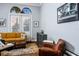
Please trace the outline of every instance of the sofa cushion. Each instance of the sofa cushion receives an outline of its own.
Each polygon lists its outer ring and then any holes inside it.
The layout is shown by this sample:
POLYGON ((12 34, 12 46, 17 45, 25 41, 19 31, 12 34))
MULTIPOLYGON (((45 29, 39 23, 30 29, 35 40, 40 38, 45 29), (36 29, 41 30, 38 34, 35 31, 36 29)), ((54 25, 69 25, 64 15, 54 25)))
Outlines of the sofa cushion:
POLYGON ((21 38, 21 34, 23 33, 15 33, 16 37, 15 35, 16 38, 21 38))
POLYGON ((20 38, 6 38, 3 40, 8 41, 24 41, 26 39, 20 38))
POLYGON ((2 37, 3 38, 7 37, 7 34, 5 33, 0 33, 2 37))
POLYGON ((53 48, 55 44, 47 42, 43 42, 43 46, 46 47, 53 48))
POLYGON ((5 42, 9 43, 14 42, 17 44, 19 44, 23 42, 27 42, 26 41, 25 39, 17 38, 12 39, 14 38, 8 38, 10 39, 6 38, 5 41, 5 42))
POLYGON ((7 33, 7 38, 15 38, 16 37, 16 33, 7 33))

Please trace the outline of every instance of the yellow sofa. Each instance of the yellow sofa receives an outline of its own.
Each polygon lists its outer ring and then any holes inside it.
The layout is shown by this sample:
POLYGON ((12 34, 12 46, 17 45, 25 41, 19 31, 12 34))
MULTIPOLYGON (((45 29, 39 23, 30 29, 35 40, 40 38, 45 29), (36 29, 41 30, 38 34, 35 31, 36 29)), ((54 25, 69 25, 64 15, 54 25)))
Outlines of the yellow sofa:
POLYGON ((21 42, 23 42, 27 40, 27 38, 25 38, 21 35, 26 33, 20 32, 5 32, 7 33, 3 32, 5 33, 0 33, 3 40, 5 40, 5 42, 10 42, 8 43, 12 42, 16 42, 14 43, 19 44, 21 42))

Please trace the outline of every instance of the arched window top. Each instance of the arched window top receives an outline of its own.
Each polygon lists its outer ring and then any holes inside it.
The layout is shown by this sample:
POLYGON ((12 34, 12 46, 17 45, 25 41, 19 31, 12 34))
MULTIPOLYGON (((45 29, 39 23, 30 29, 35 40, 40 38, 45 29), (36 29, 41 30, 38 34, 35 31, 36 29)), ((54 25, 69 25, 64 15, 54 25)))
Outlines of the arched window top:
POLYGON ((21 13, 21 11, 19 7, 15 6, 14 6, 10 9, 10 13, 21 13))
POLYGON ((32 13, 31 9, 27 7, 25 7, 22 9, 22 13, 27 14, 28 14, 32 13))

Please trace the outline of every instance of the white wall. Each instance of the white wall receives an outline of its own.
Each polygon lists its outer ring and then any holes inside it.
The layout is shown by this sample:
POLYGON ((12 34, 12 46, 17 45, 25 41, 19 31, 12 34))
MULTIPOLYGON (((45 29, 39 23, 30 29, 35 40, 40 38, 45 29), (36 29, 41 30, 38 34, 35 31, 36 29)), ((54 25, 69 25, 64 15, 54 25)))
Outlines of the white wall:
MULTIPOLYGON (((9 24, 10 18, 9 16, 10 10, 13 6, 17 6, 18 7, 22 10, 22 8, 27 7, 29 7, 32 11, 32 19, 33 21, 37 20, 40 21, 40 6, 29 6, 24 4, 23 6, 23 4, 19 4, 7 3, 0 3, 0 17, 3 17, 7 19, 7 20, 6 24, 7 23, 6 27, 0 27, 0 32, 9 32, 10 30, 10 22, 9 24)), ((36 38, 36 32, 38 31, 39 27, 37 28, 33 28, 32 34, 33 32, 33 37, 36 38)))
POLYGON ((46 33, 48 34, 48 39, 51 40, 55 40, 56 41, 60 38, 62 38, 67 41, 74 46, 76 54, 77 53, 79 53, 79 45, 78 47, 79 43, 79 21, 69 22, 67 23, 57 24, 57 8, 63 4, 59 4, 55 3, 57 4, 53 3, 55 4, 51 3, 53 4, 49 3, 51 4, 43 4, 41 8, 41 30, 42 28, 45 32, 46 33))

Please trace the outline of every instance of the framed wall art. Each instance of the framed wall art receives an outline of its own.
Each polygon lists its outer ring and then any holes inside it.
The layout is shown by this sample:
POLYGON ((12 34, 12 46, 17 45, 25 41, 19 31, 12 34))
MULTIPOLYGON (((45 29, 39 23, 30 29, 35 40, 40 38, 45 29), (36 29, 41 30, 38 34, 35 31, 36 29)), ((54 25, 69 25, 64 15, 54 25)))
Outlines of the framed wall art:
POLYGON ((39 28, 39 21, 33 21, 33 27, 37 28, 38 26, 39 28))
POLYGON ((77 3, 65 3, 65 4, 57 8, 57 23, 59 24, 60 23, 64 23, 68 22, 77 21, 79 20, 79 4, 77 3))
POLYGON ((0 18, 0 27, 5 27, 6 25, 6 18, 0 18))

